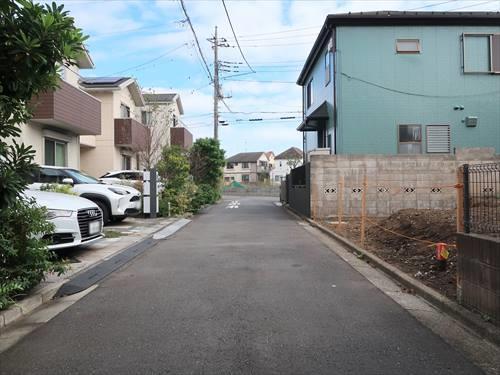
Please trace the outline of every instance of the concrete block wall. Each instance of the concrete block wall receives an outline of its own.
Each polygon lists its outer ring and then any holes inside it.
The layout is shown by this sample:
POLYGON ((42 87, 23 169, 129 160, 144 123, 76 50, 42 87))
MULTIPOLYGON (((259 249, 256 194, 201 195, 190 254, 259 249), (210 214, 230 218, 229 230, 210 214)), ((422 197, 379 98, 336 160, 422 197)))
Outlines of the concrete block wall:
POLYGON ((366 201, 367 215, 384 217, 405 208, 430 209, 455 209, 456 203, 457 167, 464 163, 481 163, 491 161, 498 161, 499 157, 494 155, 494 150, 475 150, 469 153, 460 153, 458 157, 454 155, 399 155, 395 156, 373 155, 310 155, 311 165, 311 217, 316 218, 337 217, 338 211, 339 194, 342 193, 343 211, 345 217, 361 216, 363 183, 365 175, 367 180, 366 201), (340 189, 341 175, 344 179, 344 188, 340 189))

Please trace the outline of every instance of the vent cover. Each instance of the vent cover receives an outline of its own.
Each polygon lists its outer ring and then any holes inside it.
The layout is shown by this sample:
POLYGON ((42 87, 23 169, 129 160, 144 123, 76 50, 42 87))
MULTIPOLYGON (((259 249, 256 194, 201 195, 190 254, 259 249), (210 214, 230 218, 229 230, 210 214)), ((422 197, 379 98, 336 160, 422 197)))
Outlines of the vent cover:
POLYGON ((427 153, 450 153, 450 125, 429 125, 426 127, 427 135, 427 153))
POLYGON ((478 117, 474 116, 469 116, 465 118, 465 123, 466 127, 476 127, 478 123, 478 117))

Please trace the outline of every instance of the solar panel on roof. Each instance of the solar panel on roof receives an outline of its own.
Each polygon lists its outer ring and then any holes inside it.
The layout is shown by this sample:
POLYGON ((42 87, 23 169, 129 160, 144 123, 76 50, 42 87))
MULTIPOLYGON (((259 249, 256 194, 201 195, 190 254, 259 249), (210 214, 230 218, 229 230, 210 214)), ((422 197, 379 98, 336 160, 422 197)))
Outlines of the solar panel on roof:
POLYGON ((93 78, 86 78, 82 81, 85 83, 92 84, 115 84, 123 78, 124 77, 97 77, 93 78))

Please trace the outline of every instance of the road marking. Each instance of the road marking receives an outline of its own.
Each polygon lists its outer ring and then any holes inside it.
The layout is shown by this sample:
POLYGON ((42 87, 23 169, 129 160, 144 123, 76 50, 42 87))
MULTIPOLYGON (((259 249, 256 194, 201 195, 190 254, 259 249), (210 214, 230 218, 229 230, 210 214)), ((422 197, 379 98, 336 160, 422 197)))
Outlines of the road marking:
POLYGON ((278 207, 281 207, 282 205, 282 203, 280 202, 273 202, 274 205, 278 207))
POLYGON ((237 201, 231 201, 226 208, 230 208, 231 209, 235 208, 239 208, 240 204, 240 202, 236 200, 237 201))
POLYGON ((167 238, 172 235, 183 227, 191 222, 191 220, 187 219, 181 219, 176 222, 157 232, 153 235, 153 239, 158 240, 159 240, 167 238))

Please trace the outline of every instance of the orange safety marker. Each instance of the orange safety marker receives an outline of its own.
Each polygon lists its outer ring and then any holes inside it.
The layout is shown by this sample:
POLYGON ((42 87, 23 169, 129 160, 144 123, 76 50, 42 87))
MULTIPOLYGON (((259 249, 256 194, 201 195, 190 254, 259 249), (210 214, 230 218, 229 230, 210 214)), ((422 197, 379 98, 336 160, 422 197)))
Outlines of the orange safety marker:
POLYGON ((447 261, 447 260, 449 256, 449 252, 447 248, 448 245, 445 243, 437 243, 435 244, 436 248, 436 259, 439 261, 447 261))

